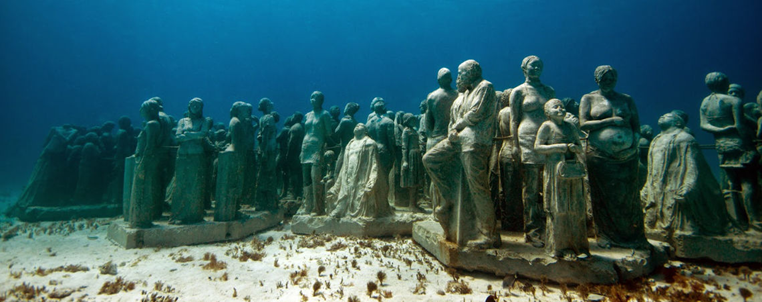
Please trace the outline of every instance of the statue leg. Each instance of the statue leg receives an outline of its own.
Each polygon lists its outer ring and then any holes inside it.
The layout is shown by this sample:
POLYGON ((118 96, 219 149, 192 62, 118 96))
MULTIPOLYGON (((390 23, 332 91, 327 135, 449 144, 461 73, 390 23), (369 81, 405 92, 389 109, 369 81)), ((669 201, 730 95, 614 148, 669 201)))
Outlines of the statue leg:
POLYGON ((301 177, 302 175, 304 198, 303 203, 299 210, 298 209, 297 215, 306 215, 312 212, 314 205, 314 196, 312 188, 312 168, 313 164, 302 164, 302 170, 301 177))
POLYGON ((545 221, 542 212, 542 204, 540 199, 541 181, 541 172, 544 165, 538 164, 525 164, 524 169, 523 182, 524 186, 523 190, 524 212, 524 230, 526 242, 531 243, 535 247, 540 248, 544 246, 543 237, 545 221))
POLYGON ((474 240, 469 241, 467 245, 479 248, 491 248, 500 246, 500 238, 495 229, 496 223, 494 205, 491 198, 489 181, 490 167, 490 148, 480 148, 475 150, 461 153, 460 156, 472 203, 475 216, 475 226, 480 236, 474 240))
POLYGON ((428 151, 423 157, 423 164, 431 179, 432 183, 440 195, 439 203, 434 210, 434 216, 441 224, 447 236, 449 225, 449 218, 451 214, 453 205, 458 193, 457 187, 452 180, 455 176, 460 174, 458 167, 459 163, 458 150, 451 144, 449 140, 443 140, 428 151))

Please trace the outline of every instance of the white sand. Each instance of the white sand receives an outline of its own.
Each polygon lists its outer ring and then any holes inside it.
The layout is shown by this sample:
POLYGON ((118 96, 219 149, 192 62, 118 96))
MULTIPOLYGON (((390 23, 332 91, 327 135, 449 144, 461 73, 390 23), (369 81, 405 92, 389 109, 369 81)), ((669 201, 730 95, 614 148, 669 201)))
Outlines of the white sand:
MULTIPOLYGON (((485 301, 489 294, 488 287, 504 301, 561 301, 559 286, 553 284, 545 294, 539 289, 540 282, 520 279, 518 286, 524 283, 533 284, 536 289, 536 298, 517 287, 510 290, 502 288, 503 278, 477 273, 459 272, 460 278, 474 291, 470 294, 438 293, 446 291, 447 283, 454 279, 437 260, 424 251, 409 238, 389 239, 385 240, 327 236, 293 236, 286 225, 236 242, 160 249, 152 248, 126 250, 106 239, 106 226, 111 219, 30 224, 11 222, 20 228, 20 234, 0 244, 0 300, 16 301, 12 293, 13 288, 24 283, 36 286, 45 286, 47 292, 39 296, 48 297, 51 292, 74 291, 65 301, 138 301, 155 293, 162 296, 178 297, 180 301, 332 301, 347 301, 349 296, 357 296, 360 301, 385 300, 396 301, 485 301), (105 281, 114 281, 117 276, 136 283, 134 290, 108 295, 98 293, 105 281), (275 239, 260 250, 266 254, 260 261, 249 260, 243 263, 236 258, 242 251, 254 252, 258 242, 265 242, 269 236, 275 239), (378 283, 377 274, 381 270, 388 276, 379 290, 391 292, 392 298, 380 298, 377 291, 370 298, 367 293, 367 284, 370 280, 378 283), (90 268, 85 272, 53 272, 46 276, 35 275, 37 268, 52 269, 67 265, 80 265, 90 268), (214 254, 218 261, 226 262, 227 268, 217 271, 201 268, 210 261, 203 261, 205 252, 214 254), (101 274, 98 267, 109 261, 118 265, 118 276, 101 274), (425 294, 414 294, 418 282, 417 273, 424 275, 425 294), (290 274, 305 269, 308 275, 295 285, 290 274), (300 242, 304 243, 325 241, 325 246, 300 247, 300 242), (325 249, 342 242, 348 247, 332 252, 325 249), (316 280, 324 283, 314 297, 312 287, 316 280), (195 260, 180 264, 174 260, 189 255, 195 260), (156 281, 164 284, 162 290, 155 290, 156 281), (351 261, 356 259, 359 269, 352 267, 351 261), (325 266, 325 272, 318 275, 319 266, 325 266)), ((711 269, 705 268, 701 280, 715 279, 720 285, 729 284, 731 290, 721 290, 707 284, 706 289, 720 293, 731 301, 742 301, 737 291, 740 285, 753 291, 754 298, 762 299, 762 282, 751 284, 732 275, 714 276, 711 269)), ((690 275, 690 270, 702 270, 699 266, 691 266, 682 273, 690 275)), ((7 219, 0 228, 3 233, 10 228, 7 219)), ((762 279, 762 273, 754 271, 751 279, 762 279)), ((572 293, 573 300, 579 301, 579 295, 572 293)))

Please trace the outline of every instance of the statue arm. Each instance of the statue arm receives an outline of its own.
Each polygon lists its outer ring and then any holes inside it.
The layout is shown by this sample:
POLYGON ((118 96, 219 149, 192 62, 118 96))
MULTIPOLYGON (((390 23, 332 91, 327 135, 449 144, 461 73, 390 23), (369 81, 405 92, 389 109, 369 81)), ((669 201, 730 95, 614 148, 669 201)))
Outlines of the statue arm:
POLYGON ((631 113, 630 120, 630 124, 633 134, 633 142, 632 146, 637 149, 640 136, 640 129, 639 114, 637 108, 633 99, 628 96, 628 103, 629 109, 631 113))
POLYGON ((539 128, 535 142, 535 151, 541 154, 563 153, 568 150, 568 144, 561 143, 557 144, 548 144, 548 141, 551 137, 551 130, 549 125, 545 122, 539 128))
POLYGON ((514 148, 513 149, 515 154, 512 155, 517 156, 520 149, 518 134, 518 128, 520 123, 520 119, 522 115, 521 105, 523 96, 522 95, 521 89, 513 89, 510 96, 510 111, 511 109, 509 120, 510 118, 510 134, 513 135, 512 139, 514 148))
POLYGON ((598 120, 593 119, 591 114, 592 106, 592 99, 589 95, 585 95, 580 102, 580 111, 579 115, 580 125, 580 129, 584 131, 591 132, 605 127, 622 125, 624 120, 620 117, 614 116, 598 120))
POLYGON ((494 114, 496 94, 492 84, 486 85, 479 85, 477 89, 472 94, 474 99, 478 99, 479 101, 472 104, 461 120, 457 121, 455 128, 456 130, 460 131, 466 127, 473 126, 489 118, 494 114))
POLYGON ((408 155, 411 144, 416 143, 411 141, 411 137, 410 132, 412 132, 412 129, 404 129, 402 135, 402 144, 401 148, 402 158, 402 166, 407 166, 407 165, 409 161, 409 155, 408 155))
POLYGON ((435 101, 432 98, 430 93, 427 99, 427 109, 425 113, 424 118, 425 122, 424 123, 427 133, 427 135, 430 130, 430 129, 434 129, 435 123, 435 117, 434 108, 436 108, 434 105, 435 101))
POLYGON ((719 127, 715 126, 710 123, 707 117, 707 105, 706 103, 711 100, 705 99, 702 104, 700 110, 700 128, 705 131, 715 134, 723 133, 733 128, 735 126, 731 126, 719 127))
POLYGON ((146 135, 145 142, 145 146, 142 154, 151 154, 156 152, 159 147, 160 149, 159 142, 159 138, 161 134, 161 127, 158 121, 149 121, 146 125, 144 130, 146 135))
POLYGON ((746 138, 748 133, 746 127, 743 123, 744 118, 743 107, 742 103, 741 103, 740 99, 733 97, 731 104, 732 111, 734 119, 734 126, 737 130, 739 134, 742 138, 746 138))

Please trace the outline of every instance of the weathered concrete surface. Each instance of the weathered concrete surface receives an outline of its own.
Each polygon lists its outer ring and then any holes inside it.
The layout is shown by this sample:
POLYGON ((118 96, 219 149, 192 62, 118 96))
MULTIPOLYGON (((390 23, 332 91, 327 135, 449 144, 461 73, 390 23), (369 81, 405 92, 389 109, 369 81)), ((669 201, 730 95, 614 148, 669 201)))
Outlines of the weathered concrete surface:
POLYGON ((430 215, 425 214, 403 213, 398 213, 393 215, 381 218, 372 219, 354 218, 332 218, 328 216, 319 216, 297 215, 292 218, 291 225, 292 232, 296 234, 331 234, 340 236, 375 237, 392 237, 396 235, 412 235, 413 223, 427 219, 430 215))
POLYGON ((762 263, 762 235, 755 236, 746 234, 721 236, 703 236, 680 233, 676 233, 670 239, 655 233, 647 233, 648 238, 665 242, 670 245, 673 250, 673 257, 692 259, 708 259, 719 262, 728 263, 762 263))
POLYGON ((255 212, 233 221, 221 222, 205 221, 200 223, 187 225, 170 225, 165 222, 155 222, 153 227, 141 229, 129 228, 127 223, 122 220, 115 221, 109 226, 107 237, 113 242, 127 249, 149 247, 169 247, 210 243, 223 241, 238 240, 258 232, 278 225, 282 220, 282 213, 255 212))
POLYGON ((99 205, 89 205, 58 207, 28 207, 19 215, 19 219, 26 222, 49 221, 68 220, 80 218, 113 217, 122 214, 122 210, 121 205, 111 204, 101 204, 99 205))
POLYGON ((545 277, 554 282, 569 284, 612 284, 650 274, 655 268, 664 264, 667 259, 664 246, 657 243, 652 251, 635 251, 630 249, 612 248, 608 250, 598 248, 595 242, 590 243, 592 257, 584 260, 570 261, 559 260, 548 256, 544 249, 537 249, 523 242, 523 234, 515 233, 502 233, 502 248, 483 250, 460 248, 453 243, 445 241, 440 224, 431 220, 414 223, 413 239, 446 266, 471 271, 479 271, 493 273, 500 276, 517 274, 532 279, 539 279, 545 277))

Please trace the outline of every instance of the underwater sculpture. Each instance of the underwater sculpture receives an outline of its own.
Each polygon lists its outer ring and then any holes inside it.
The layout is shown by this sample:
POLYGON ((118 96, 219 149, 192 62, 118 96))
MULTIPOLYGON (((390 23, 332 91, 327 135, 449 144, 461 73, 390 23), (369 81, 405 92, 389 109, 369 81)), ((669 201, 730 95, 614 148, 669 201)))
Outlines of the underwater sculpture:
POLYGON ((542 201, 540 196, 544 155, 534 151, 535 141, 539 127, 546 119, 543 109, 544 104, 549 100, 555 97, 555 90, 550 86, 542 83, 540 79, 544 66, 542 60, 536 56, 528 56, 522 60, 521 68, 524 74, 526 81, 513 89, 510 96, 511 112, 511 131, 513 135, 514 151, 520 154, 522 166, 523 199, 524 207, 524 225, 525 241, 538 248, 545 246, 543 240, 545 220, 542 210, 542 201))
POLYGON ((325 201, 324 186, 320 183, 323 176, 323 156, 326 150, 328 142, 333 132, 331 128, 331 118, 328 112, 322 108, 324 97, 323 92, 316 91, 311 94, 310 102, 314 110, 306 114, 304 124, 305 134, 302 144, 300 157, 300 161, 302 165, 304 186, 305 200, 297 214, 325 215, 325 201))
MULTIPOLYGON (((441 68, 437 74, 437 81, 439 88, 428 94, 426 101, 426 112, 424 117, 426 140, 426 151, 431 150, 434 146, 447 137, 448 127, 450 120, 450 109, 454 101, 458 96, 458 92, 451 87, 452 79, 452 75, 450 70, 446 68, 441 68)), ((432 201, 432 208, 436 208, 440 202, 441 197, 432 181, 430 183, 430 194, 432 201)))
POLYGON ((246 198, 244 187, 253 186, 254 166, 254 129, 251 119, 252 108, 251 104, 239 101, 234 103, 230 111, 229 138, 230 143, 225 150, 218 155, 218 164, 216 198, 216 206, 214 212, 214 221, 231 221, 240 216, 238 211, 246 198))
POLYGON ((177 224, 189 224, 203 221, 204 215, 204 206, 210 197, 211 181, 211 160, 210 153, 215 151, 208 137, 213 121, 209 118, 203 116, 204 101, 199 98, 194 98, 189 101, 187 116, 178 121, 176 132, 176 140, 179 144, 175 168, 175 178, 172 198, 170 223, 177 224))
POLYGON ((654 138, 648 155, 649 159, 648 176, 646 183, 641 192, 641 199, 645 207, 645 226, 648 231, 658 233, 660 238, 670 238, 675 233, 679 232, 694 235, 724 235, 729 226, 729 220, 720 188, 694 137, 683 130, 684 121, 674 113, 667 113, 660 117, 658 122, 661 132, 654 138))
POLYGON ((124 188, 125 164, 125 158, 126 158, 134 154, 137 142, 133 130, 131 118, 124 116, 119 118, 118 123, 119 129, 115 137, 115 146, 113 170, 113 176, 114 178, 109 186, 109 202, 115 204, 119 204, 123 202, 124 188))
POLYGON ((756 200, 756 167, 759 155, 753 148, 752 144, 754 133, 743 121, 743 107, 739 98, 726 94, 730 84, 727 76, 719 72, 713 72, 706 75, 705 82, 712 93, 702 101, 700 109, 700 124, 702 129, 714 135, 716 148, 719 156, 720 166, 727 178, 727 190, 723 193, 727 196, 729 213, 737 226, 744 230, 748 228, 758 231, 762 231, 762 215, 760 215, 760 203, 756 200))
POLYGON ((393 214, 393 210, 385 198, 385 194, 381 190, 385 189, 379 182, 382 176, 378 160, 378 145, 367 134, 367 129, 364 124, 358 123, 354 129, 354 138, 349 141, 344 152, 344 163, 334 185, 330 189, 328 193, 328 200, 335 206, 329 216, 336 218, 350 217, 377 218, 383 217, 393 214))
POLYGON ((423 163, 429 175, 443 197, 441 203, 434 211, 434 215, 445 230, 445 238, 459 244, 466 243, 468 247, 487 248, 500 246, 500 238, 496 230, 496 224, 494 206, 490 197, 489 184, 489 156, 492 144, 496 96, 492 83, 482 78, 482 70, 478 62, 468 59, 458 67, 457 87, 460 94, 451 107, 450 121, 447 139, 438 143, 423 156, 423 163), (455 210, 464 215, 467 207, 475 218, 469 218, 459 215, 461 225, 470 224, 473 228, 466 227, 460 229, 474 229, 476 234, 451 234, 448 230, 455 210), (453 185, 451 179, 461 175, 460 182, 456 184, 460 189, 453 185), (462 197, 464 202, 459 209, 456 205, 462 197), (456 235, 459 239, 453 240, 451 235, 456 235))
POLYGON ((267 98, 263 98, 259 101, 258 110, 264 114, 259 120, 258 149, 257 148, 259 161, 257 172, 258 173, 256 187, 255 204, 256 210, 276 211, 278 198, 276 180, 277 149, 276 136, 277 131, 275 118, 277 113, 273 112, 273 104, 271 100, 267 98))
POLYGON ((292 115, 292 124, 288 132, 288 150, 286 154, 286 167, 288 182, 290 190, 287 189, 287 198, 289 195, 293 198, 298 199, 303 198, 303 183, 302 166, 300 162, 301 150, 305 132, 304 128, 302 124, 303 118, 303 114, 298 111, 292 115))
POLYGON ((546 231, 546 249, 551 256, 575 261, 578 257, 585 258, 590 255, 587 237, 586 216, 586 204, 584 184, 585 169, 581 158, 583 151, 577 129, 575 125, 564 120, 566 112, 561 101, 557 99, 551 99, 544 104, 544 111, 548 118, 539 128, 534 148, 536 152, 545 155, 544 180, 543 195, 547 218, 546 231))
POLYGON ((164 196, 164 188, 162 182, 162 162, 167 152, 163 150, 170 142, 167 132, 162 129, 163 125, 159 117, 160 106, 158 102, 149 99, 141 105, 140 113, 146 122, 144 128, 139 134, 134 159, 134 177, 132 183, 129 216, 129 228, 143 228, 151 226, 158 210, 160 214, 164 196))
POLYGON ((384 188, 380 191, 385 194, 384 199, 388 198, 390 188, 389 175, 394 164, 396 148, 394 132, 396 127, 394 121, 388 117, 384 99, 376 96, 371 103, 371 108, 374 112, 370 115, 366 126, 368 130, 368 135, 375 141, 378 146, 379 159, 379 163, 381 170, 381 174, 380 185, 384 188))
POLYGON ((288 140, 289 136, 288 133, 290 128, 293 124, 293 116, 290 116, 285 119, 283 128, 278 133, 275 140, 277 148, 275 177, 277 178, 277 185, 279 192, 279 198, 283 198, 286 197, 289 190, 288 184, 289 178, 287 158, 288 148, 288 140))
POLYGON ((639 198, 638 173, 639 158, 638 153, 638 134, 640 127, 638 112, 633 99, 628 95, 614 91, 617 80, 617 72, 612 66, 604 65, 596 68, 594 74, 599 89, 583 96, 580 105, 580 114, 581 130, 589 132, 586 156, 593 215, 599 237, 598 245, 605 248, 613 246, 629 248, 646 248, 650 246, 645 237, 643 222, 643 213, 639 198))
POLYGON ((402 135, 400 175, 400 187, 404 188, 408 196, 406 197, 410 210, 416 212, 423 212, 417 203, 418 188, 422 186, 424 182, 424 169, 422 165, 422 154, 420 151, 420 141, 419 136, 414 128, 418 121, 414 115, 410 113, 406 113, 403 117, 403 123, 404 127, 402 135))
POLYGON ((340 149, 335 169, 337 174, 343 164, 343 153, 348 143, 354 136, 354 129, 358 122, 356 120, 354 116, 360 108, 359 104, 353 102, 345 104, 344 114, 334 131, 340 145, 340 149))
POLYGON ((498 152, 497 157, 499 168, 499 181, 502 191, 502 198, 498 203, 500 211, 501 228, 519 231, 524 229, 523 212, 522 185, 520 171, 520 166, 521 160, 519 154, 516 150, 515 142, 511 130, 511 117, 510 92, 503 92, 502 98, 506 106, 497 113, 498 135, 496 139, 500 139, 500 149, 498 152))

